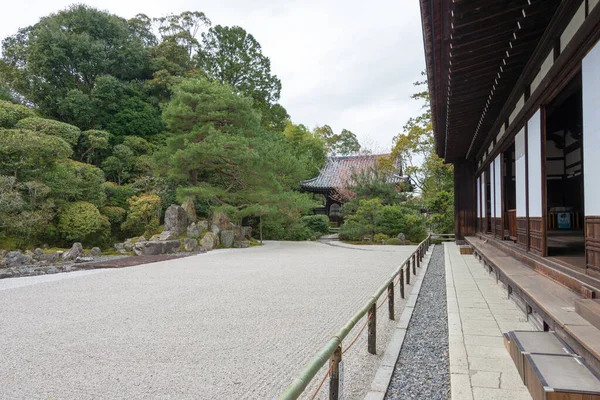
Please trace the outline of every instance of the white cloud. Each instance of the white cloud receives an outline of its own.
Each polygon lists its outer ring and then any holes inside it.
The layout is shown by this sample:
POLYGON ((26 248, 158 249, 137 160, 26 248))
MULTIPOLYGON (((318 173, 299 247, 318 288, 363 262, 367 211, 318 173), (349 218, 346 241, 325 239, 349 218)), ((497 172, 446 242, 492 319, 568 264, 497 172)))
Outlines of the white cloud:
MULTIPOLYGON (((129 19, 138 13, 156 16, 188 10, 203 11, 215 25, 239 25, 255 36, 272 62, 272 71, 281 79, 283 87, 281 101, 296 123, 302 123, 310 127, 328 123, 337 133, 343 128, 353 131, 363 143, 373 141, 372 148, 389 149, 393 136, 400 132, 407 119, 418 112, 420 105, 408 97, 415 91, 411 83, 420 78, 420 71, 424 69, 422 38, 418 0, 339 1, 335 0, 278 1, 274 0, 238 0, 203 2, 184 0, 159 1, 85 0, 78 1, 129 19)), ((53 0, 35 0, 5 4, 0 18, 0 36, 5 37, 14 33, 20 28, 35 24, 40 17, 67 7, 73 1, 53 0)))

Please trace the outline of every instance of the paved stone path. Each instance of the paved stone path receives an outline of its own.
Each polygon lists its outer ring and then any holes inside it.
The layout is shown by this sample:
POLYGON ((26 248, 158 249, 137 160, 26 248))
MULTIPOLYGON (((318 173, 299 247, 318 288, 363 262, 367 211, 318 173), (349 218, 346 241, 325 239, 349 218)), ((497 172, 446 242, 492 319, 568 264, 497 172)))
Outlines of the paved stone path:
POLYGON ((461 255, 457 246, 446 242, 445 249, 446 281, 449 335, 450 365, 452 398, 464 400, 492 400, 501 399, 511 400, 532 399, 522 382, 515 366, 504 346, 502 332, 514 330, 537 330, 532 324, 527 322, 524 313, 507 296, 507 292, 500 287, 473 255, 461 255))
MULTIPOLYGON (((137 399, 156 398, 191 399, 272 399, 281 392, 314 354, 364 303, 415 246, 362 246, 350 248, 311 242, 288 243, 270 242, 264 246, 241 250, 223 250, 186 258, 127 268, 55 275, 48 277, 5 279, 0 282, 0 399, 137 399)), ((367 355, 365 334, 345 356, 344 398, 361 398, 368 388, 381 357, 367 355)), ((378 321, 378 354, 382 354, 395 323, 388 321, 385 306, 378 321)), ((403 303, 398 299, 396 313, 401 313, 403 303)))

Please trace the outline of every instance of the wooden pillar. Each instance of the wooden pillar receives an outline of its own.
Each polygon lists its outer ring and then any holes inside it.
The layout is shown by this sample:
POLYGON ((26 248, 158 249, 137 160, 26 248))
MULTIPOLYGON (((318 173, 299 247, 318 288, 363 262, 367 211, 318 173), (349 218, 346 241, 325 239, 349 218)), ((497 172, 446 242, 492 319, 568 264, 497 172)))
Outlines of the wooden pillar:
POLYGON ((476 166, 474 162, 462 159, 454 161, 454 199, 455 237, 457 244, 464 244, 464 236, 470 236, 476 233, 477 204, 476 199, 476 175, 475 177, 476 166))

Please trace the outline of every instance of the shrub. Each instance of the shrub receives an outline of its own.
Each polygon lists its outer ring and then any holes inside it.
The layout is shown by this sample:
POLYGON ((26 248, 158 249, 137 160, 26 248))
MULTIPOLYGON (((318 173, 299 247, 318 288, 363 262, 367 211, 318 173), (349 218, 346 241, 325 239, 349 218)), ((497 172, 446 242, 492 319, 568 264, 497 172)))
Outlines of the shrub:
POLYGON ((92 243, 97 244, 103 240, 110 231, 110 223, 106 217, 100 214, 99 210, 93 204, 82 201, 65 205, 61 210, 59 215, 58 230, 62 238, 68 241, 79 241, 88 244, 92 243))
POLYGON ((12 128, 16 125, 18 121, 30 117, 35 117, 35 111, 28 107, 21 105, 2 100, 0 100, 0 128, 12 128))
POLYGON ((104 174, 102 170, 90 164, 75 161, 67 159, 56 163, 55 166, 44 173, 44 181, 52 190, 52 197, 66 202, 83 201, 87 201, 99 207, 102 206, 106 199, 106 195, 103 188, 104 182, 104 174))
POLYGON ((367 232, 369 230, 362 225, 354 221, 351 220, 344 223, 340 228, 339 235, 339 239, 343 240, 352 241, 361 241, 363 234, 364 236, 367 232))
POLYGON ((144 195, 140 196, 135 196, 128 200, 129 210, 126 220, 121 226, 122 230, 134 235, 140 235, 144 233, 149 233, 158 229, 160 216, 161 204, 160 196, 155 195, 144 195))
POLYGON ((286 231, 285 239, 295 241, 302 241, 307 240, 314 236, 314 232, 309 229, 303 222, 299 221, 300 222, 295 223, 290 227, 286 231))
POLYGON ((374 235, 374 242, 379 244, 383 241, 385 241, 389 239, 389 236, 385 234, 381 233, 379 233, 374 235))
POLYGON ((301 217, 301 221, 304 225, 318 236, 324 235, 329 232, 329 218, 325 215, 312 215, 308 216, 301 217))
POLYGON ((385 234, 391 237, 397 236, 400 233, 404 233, 405 237, 410 240, 416 242, 422 240, 426 234, 425 218, 417 214, 412 210, 395 206, 384 206, 377 217, 376 222, 376 227, 377 231, 385 234))
POLYGON ((391 239, 386 240, 385 244, 388 245, 401 245, 402 243, 399 239, 395 238, 391 238, 391 239))
POLYGON ((104 190, 107 197, 106 204, 110 206, 120 207, 127 210, 129 206, 128 200, 133 197, 136 193, 135 189, 128 185, 124 185, 120 186, 115 183, 111 182, 104 182, 104 190))
POLYGON ((119 236, 120 231, 120 227, 122 223, 125 219, 127 212, 126 210, 120 207, 114 206, 105 206, 100 210, 102 215, 106 216, 110 224, 111 229, 111 233, 116 236, 119 236))
POLYGON ((80 129, 75 126, 61 122, 53 120, 37 117, 29 117, 19 121, 16 125, 16 128, 34 131, 52 136, 60 137, 72 146, 76 146, 78 143, 79 137, 81 133, 80 129))

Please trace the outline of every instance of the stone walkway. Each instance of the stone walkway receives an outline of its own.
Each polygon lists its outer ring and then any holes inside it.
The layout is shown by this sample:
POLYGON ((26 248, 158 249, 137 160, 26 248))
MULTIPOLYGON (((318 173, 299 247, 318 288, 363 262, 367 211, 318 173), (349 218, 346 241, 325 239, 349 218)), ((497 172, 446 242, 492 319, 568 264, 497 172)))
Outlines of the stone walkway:
POLYGON ((451 243, 445 243, 445 256, 451 383, 452 398, 463 400, 492 400, 501 399, 511 400, 532 399, 524 385, 510 356, 504 346, 502 333, 513 330, 537 330, 534 326, 526 320, 524 313, 507 296, 507 292, 496 283, 495 278, 487 273, 482 264, 472 255, 461 255, 457 246, 451 243))
MULTIPOLYGON (((219 250, 196 256, 121 269, 97 270, 28 278, 0 279, 0 399, 145 399, 149 398, 198 399, 272 399, 278 396, 316 353, 362 306, 416 246, 334 246, 312 242, 269 242, 264 246, 241 250, 219 250)), ((377 320, 377 356, 368 355, 365 333, 344 357, 344 399, 361 399, 368 390, 397 321, 389 321, 385 306, 377 320)), ((324 370, 307 390, 307 396, 313 393, 324 370)), ((397 298, 396 313, 400 316, 405 302, 397 298)), ((321 396, 326 398, 326 387, 321 396)))

